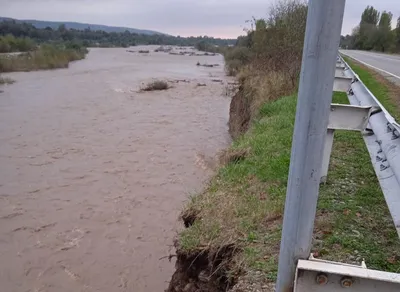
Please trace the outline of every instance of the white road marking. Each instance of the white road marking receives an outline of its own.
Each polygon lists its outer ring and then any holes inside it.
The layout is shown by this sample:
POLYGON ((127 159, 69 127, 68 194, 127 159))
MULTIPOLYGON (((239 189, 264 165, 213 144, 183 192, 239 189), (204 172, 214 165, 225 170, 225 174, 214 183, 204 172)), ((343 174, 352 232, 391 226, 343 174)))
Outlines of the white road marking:
POLYGON ((367 63, 358 59, 355 57, 345 53, 346 52, 340 52, 343 54, 363 64, 374 69, 385 73, 400 80, 400 76, 399 76, 387 71, 374 66, 367 63))

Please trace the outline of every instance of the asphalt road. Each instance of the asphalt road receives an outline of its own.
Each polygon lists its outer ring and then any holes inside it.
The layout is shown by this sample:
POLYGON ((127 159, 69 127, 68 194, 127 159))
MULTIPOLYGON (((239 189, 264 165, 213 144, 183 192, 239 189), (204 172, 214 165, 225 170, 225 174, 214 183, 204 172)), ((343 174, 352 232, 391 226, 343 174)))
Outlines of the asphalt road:
POLYGON ((385 76, 389 78, 397 83, 400 83, 400 55, 391 55, 379 53, 362 51, 350 50, 341 50, 340 52, 345 55, 347 55, 361 62, 362 63, 379 71, 385 76))

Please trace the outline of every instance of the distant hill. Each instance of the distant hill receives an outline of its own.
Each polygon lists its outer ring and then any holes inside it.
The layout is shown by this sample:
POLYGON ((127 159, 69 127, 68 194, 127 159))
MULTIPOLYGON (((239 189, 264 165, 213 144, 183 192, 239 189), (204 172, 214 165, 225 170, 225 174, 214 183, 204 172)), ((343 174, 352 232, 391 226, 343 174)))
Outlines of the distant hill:
POLYGON ((84 23, 72 22, 47 21, 33 20, 21 20, 10 18, 0 17, 0 21, 12 20, 23 23, 23 22, 31 24, 37 28, 42 29, 47 27, 51 27, 53 29, 57 29, 60 25, 64 24, 67 29, 71 29, 82 30, 89 28, 92 30, 101 30, 107 32, 118 32, 116 33, 124 32, 127 30, 132 33, 143 34, 148 35, 163 34, 155 31, 123 27, 118 27, 102 25, 84 23))

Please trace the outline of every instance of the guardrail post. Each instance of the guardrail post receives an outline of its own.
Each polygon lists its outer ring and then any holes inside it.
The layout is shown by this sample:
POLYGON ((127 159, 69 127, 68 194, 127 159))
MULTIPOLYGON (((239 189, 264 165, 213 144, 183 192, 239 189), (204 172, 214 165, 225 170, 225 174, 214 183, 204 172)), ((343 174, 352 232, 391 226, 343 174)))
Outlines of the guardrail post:
POLYGON ((344 11, 345 0, 309 0, 306 32, 304 46, 295 124, 286 199, 281 245, 279 259, 279 267, 277 285, 277 292, 288 292, 293 290, 296 266, 298 259, 307 259, 310 253, 319 187, 324 145, 328 123, 337 56, 344 11))
POLYGON ((328 173, 332 148, 333 147, 334 135, 335 130, 333 129, 328 129, 326 134, 326 138, 324 146, 323 158, 322 160, 321 179, 321 183, 325 183, 327 180, 328 173))

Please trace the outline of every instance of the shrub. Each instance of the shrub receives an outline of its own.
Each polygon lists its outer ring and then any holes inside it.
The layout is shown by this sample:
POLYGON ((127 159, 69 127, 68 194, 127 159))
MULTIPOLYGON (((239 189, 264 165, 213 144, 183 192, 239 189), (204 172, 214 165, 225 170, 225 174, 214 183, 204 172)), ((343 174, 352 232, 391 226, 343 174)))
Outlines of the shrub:
POLYGON ((225 61, 225 66, 226 72, 228 76, 236 76, 240 69, 241 68, 250 62, 252 58, 252 53, 248 47, 243 47, 239 46, 237 47, 229 48, 225 49, 224 53, 225 61))

